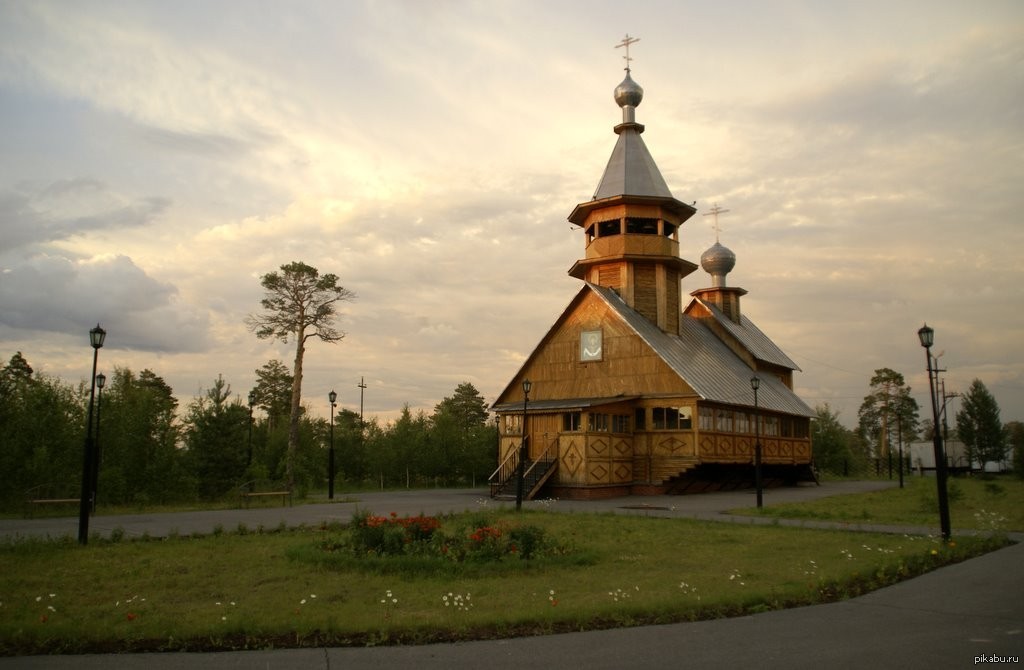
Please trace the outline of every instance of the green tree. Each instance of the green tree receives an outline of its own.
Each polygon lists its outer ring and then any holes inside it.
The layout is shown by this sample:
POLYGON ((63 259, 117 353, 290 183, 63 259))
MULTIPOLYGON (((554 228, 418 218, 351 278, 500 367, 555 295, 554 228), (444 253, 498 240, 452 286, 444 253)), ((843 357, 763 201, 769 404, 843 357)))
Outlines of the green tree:
POLYGON ((212 499, 225 494, 238 484, 246 470, 247 450, 248 408, 238 399, 230 400, 230 386, 224 382, 223 377, 219 375, 213 386, 201 397, 194 399, 189 405, 185 422, 185 441, 200 496, 206 499, 212 499))
POLYGON ((435 408, 431 418, 430 430, 434 476, 442 476, 446 481, 471 482, 487 476, 495 461, 496 438, 493 428, 487 425, 488 416, 487 405, 479 392, 471 383, 463 382, 457 386, 452 396, 444 398, 435 408))
POLYGON ((889 368, 876 369, 870 381, 871 392, 865 397, 858 413, 860 435, 866 442, 875 446, 875 457, 884 458, 890 454, 890 445, 901 429, 904 442, 912 441, 916 436, 917 432, 919 408, 915 399, 910 395, 911 389, 905 383, 903 375, 889 368))
POLYGON ((829 403, 815 407, 815 416, 811 424, 811 439, 816 467, 821 470, 837 474, 846 474, 852 471, 859 472, 864 465, 865 455, 858 447, 857 436, 839 422, 839 412, 832 410, 829 403))
POLYGON ((294 463, 300 439, 301 393, 304 357, 308 340, 314 338, 330 343, 340 341, 346 335, 334 327, 337 302, 354 299, 354 294, 338 284, 338 276, 329 273, 321 276, 318 270, 301 262, 293 262, 280 267, 281 272, 270 272, 260 279, 265 292, 261 305, 266 312, 257 316, 250 315, 246 320, 248 327, 261 339, 277 339, 286 343, 291 339, 295 345, 286 466, 286 483, 294 487, 294 463))
POLYGON ((967 450, 968 459, 972 463, 978 463, 983 467, 986 462, 1004 463, 1006 456, 1006 443, 998 403, 980 379, 975 379, 962 399, 961 407, 956 416, 957 431, 967 450))
POLYGON ((81 481, 82 451, 85 432, 85 405, 89 398, 83 384, 74 387, 56 378, 34 372, 22 354, 18 351, 0 372, 0 470, 3 474, 3 484, 0 488, 0 504, 7 509, 13 509, 21 504, 28 489, 44 485, 50 487, 48 494, 77 495, 81 481))
POLYGON ((1004 428, 1008 448, 1012 450, 1013 471, 1018 478, 1024 479, 1024 424, 1019 421, 1010 421, 1004 428))
POLYGON ((163 503, 192 497, 194 489, 177 447, 180 431, 176 415, 178 403, 170 386, 150 369, 143 369, 137 377, 130 369, 117 367, 99 399, 98 412, 100 466, 98 496, 100 501, 119 503, 163 503))
POLYGON ((289 416, 294 377, 280 360, 272 359, 256 370, 257 382, 253 390, 256 405, 266 413, 271 429, 289 416))

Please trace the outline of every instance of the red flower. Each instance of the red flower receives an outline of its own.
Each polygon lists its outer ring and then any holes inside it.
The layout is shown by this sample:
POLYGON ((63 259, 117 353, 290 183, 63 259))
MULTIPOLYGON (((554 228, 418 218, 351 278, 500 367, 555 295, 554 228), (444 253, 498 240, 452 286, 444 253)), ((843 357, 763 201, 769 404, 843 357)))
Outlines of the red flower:
POLYGON ((132 621, 136 619, 137 615, 134 613, 128 612, 130 613, 127 613, 126 617, 128 621, 132 621))

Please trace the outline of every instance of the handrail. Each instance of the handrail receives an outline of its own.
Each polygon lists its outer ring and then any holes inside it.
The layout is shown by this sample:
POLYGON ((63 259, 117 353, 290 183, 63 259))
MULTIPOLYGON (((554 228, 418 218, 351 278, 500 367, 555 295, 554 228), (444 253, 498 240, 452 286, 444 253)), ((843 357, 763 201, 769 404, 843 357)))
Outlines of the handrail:
POLYGON ((557 459, 557 453, 558 442, 555 441, 548 445, 548 446, 538 459, 532 462, 529 468, 524 473, 524 478, 536 467, 540 464, 548 465, 557 459), (549 455, 553 449, 557 451, 554 456, 549 455))
POLYGON ((518 465, 518 455, 521 448, 517 447, 510 451, 508 455, 489 477, 487 481, 494 482, 497 475, 499 484, 503 482, 507 479, 504 473, 514 472, 518 465))

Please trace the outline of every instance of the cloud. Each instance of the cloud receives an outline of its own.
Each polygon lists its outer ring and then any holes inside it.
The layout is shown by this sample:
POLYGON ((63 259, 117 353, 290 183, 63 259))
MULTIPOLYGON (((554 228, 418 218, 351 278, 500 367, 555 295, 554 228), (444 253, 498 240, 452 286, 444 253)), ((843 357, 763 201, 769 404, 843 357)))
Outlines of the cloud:
POLYGON ((23 331, 42 333, 73 333, 99 321, 110 334, 108 346, 159 352, 180 352, 201 351, 207 344, 207 317, 178 301, 174 287, 154 280, 125 256, 104 256, 75 260, 64 257, 40 254, 23 260, 5 261, 0 278, 0 324, 23 331))
POLYGON ((168 199, 156 196, 130 199, 113 192, 103 183, 95 179, 77 178, 54 181, 43 188, 0 191, 0 246, 6 255, 17 249, 55 242, 99 232, 144 226, 150 223, 171 205, 168 199))

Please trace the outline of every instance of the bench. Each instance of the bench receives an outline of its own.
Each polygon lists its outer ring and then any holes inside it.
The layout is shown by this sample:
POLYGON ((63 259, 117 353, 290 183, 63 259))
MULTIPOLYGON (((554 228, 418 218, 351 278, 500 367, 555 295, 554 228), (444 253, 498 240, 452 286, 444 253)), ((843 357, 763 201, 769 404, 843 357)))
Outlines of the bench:
POLYGON ((239 488, 239 492, 240 500, 247 509, 253 499, 258 499, 275 497, 281 497, 282 501, 282 506, 292 506, 292 493, 286 486, 266 482, 253 481, 242 484, 239 488))
POLYGON ((54 487, 48 484, 44 484, 32 488, 26 491, 25 503, 27 516, 31 518, 34 510, 38 507, 46 507, 60 505, 79 505, 81 501, 79 497, 66 497, 60 496, 54 493, 54 487))

